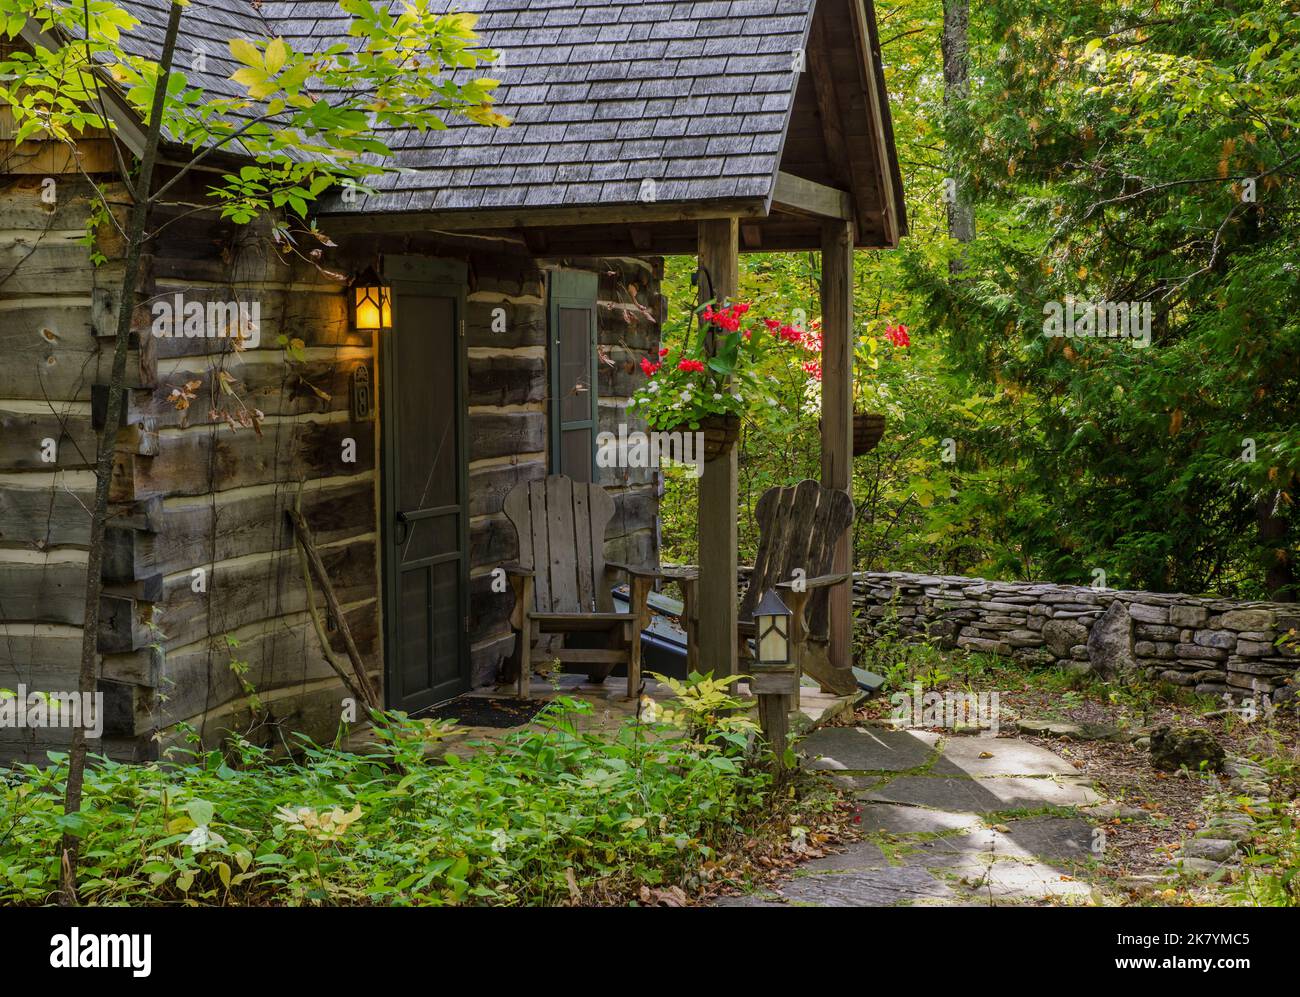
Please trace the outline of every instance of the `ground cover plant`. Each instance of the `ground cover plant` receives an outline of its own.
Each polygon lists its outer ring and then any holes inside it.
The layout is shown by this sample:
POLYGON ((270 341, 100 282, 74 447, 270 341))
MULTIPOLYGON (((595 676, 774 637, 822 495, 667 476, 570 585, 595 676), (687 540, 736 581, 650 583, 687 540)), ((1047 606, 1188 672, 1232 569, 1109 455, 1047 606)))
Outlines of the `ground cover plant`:
POLYGON ((58 842, 65 829, 80 837, 84 864, 80 886, 83 902, 97 904, 259 905, 264 904, 504 905, 679 900, 747 874, 737 864, 740 843, 753 836, 807 848, 807 833, 790 809, 791 791, 776 797, 764 754, 747 725, 692 694, 690 683, 663 715, 678 724, 629 720, 615 732, 583 732, 575 723, 591 704, 560 698, 533 725, 472 752, 430 760, 427 749, 450 733, 449 725, 390 716, 377 723, 374 747, 361 753, 302 741, 294 760, 277 760, 266 750, 237 739, 227 751, 173 751, 163 763, 124 766, 99 758, 87 771, 85 804, 81 812, 64 817, 61 802, 68 761, 57 753, 49 766, 20 765, 0 780, 0 904, 47 904, 58 890, 58 842))

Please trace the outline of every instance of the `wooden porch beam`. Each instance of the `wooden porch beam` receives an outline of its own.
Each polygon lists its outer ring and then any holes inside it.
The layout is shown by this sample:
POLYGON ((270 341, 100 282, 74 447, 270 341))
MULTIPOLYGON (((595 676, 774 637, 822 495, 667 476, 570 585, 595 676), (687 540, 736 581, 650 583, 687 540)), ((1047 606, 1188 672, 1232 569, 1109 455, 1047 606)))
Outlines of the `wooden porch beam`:
MULTIPOLYGON (((823 343, 822 358, 821 479, 823 486, 852 492, 853 266, 854 228, 851 221, 827 221, 822 224, 822 276, 821 291, 823 343)), ((834 669, 848 669, 852 663, 851 625, 852 585, 838 585, 829 591, 829 661, 834 669)), ((835 545, 832 573, 852 571, 852 529, 844 532, 835 545)))
POLYGON ((875 165, 884 214, 882 225, 886 248, 896 248, 899 240, 899 220, 890 162, 891 147, 885 132, 883 114, 881 108, 884 97, 881 90, 877 59, 872 43, 872 26, 874 19, 868 16, 862 0, 849 0, 854 34, 861 56, 859 64, 864 88, 868 96, 868 111, 871 135, 876 150, 875 165))
POLYGON ((639 202, 627 204, 596 204, 565 206, 428 211, 323 212, 321 217, 331 235, 381 232, 387 234, 423 234, 432 231, 465 231, 542 228, 553 227, 563 229, 585 225, 635 225, 659 222, 676 222, 712 219, 725 223, 730 217, 763 218, 767 212, 763 198, 738 199, 689 202, 639 202))
MULTIPOLYGON (((738 462, 734 447, 727 455, 704 463, 698 491, 699 561, 700 566, 698 616, 699 669, 719 677, 738 674, 737 633, 738 606, 737 593, 738 537, 738 462)), ((738 294, 739 227, 737 218, 700 221, 698 231, 698 261, 712 285, 710 290, 701 279, 701 300, 711 297, 721 302, 738 294)))
POLYGON ((853 204, 851 195, 847 192, 783 172, 778 172, 772 207, 803 214, 849 221, 853 216, 853 204))

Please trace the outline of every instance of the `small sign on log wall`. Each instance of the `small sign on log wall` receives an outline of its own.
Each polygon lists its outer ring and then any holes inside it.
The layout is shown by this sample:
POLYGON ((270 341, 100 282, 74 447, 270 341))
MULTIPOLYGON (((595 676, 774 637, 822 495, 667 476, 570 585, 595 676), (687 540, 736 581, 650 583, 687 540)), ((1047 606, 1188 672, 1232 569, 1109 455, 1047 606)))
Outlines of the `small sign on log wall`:
POLYGON ((372 405, 372 384, 369 369, 365 363, 360 363, 354 369, 351 376, 351 408, 353 421, 369 421, 371 417, 372 405))

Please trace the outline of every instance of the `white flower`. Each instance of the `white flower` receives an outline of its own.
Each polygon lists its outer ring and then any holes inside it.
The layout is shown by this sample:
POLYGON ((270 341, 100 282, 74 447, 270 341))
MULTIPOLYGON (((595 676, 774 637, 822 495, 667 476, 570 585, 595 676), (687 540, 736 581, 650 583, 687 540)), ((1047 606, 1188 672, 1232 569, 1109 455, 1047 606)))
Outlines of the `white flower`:
POLYGON ((732 397, 738 402, 743 402, 743 396, 737 391, 732 397))
POLYGON ((638 404, 638 400, 635 396, 629 400, 628 407, 629 409, 633 408, 638 404))
POLYGON ((498 828, 493 830, 492 835, 491 850, 497 853, 503 853, 507 850, 510 840, 508 833, 503 829, 498 828))
POLYGON ((690 402, 692 398, 691 392, 688 390, 686 390, 681 393, 681 400, 686 403, 690 402))

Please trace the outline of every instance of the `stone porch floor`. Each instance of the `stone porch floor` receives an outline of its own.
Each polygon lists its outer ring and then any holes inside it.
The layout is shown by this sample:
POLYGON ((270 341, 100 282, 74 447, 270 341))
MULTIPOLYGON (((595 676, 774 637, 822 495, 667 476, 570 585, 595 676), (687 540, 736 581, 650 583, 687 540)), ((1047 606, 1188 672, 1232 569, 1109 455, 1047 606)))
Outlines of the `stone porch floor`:
POLYGON ((1010 737, 947 734, 865 724, 816 730, 799 746, 810 767, 821 771, 858 799, 863 838, 837 854, 805 864, 785 885, 755 895, 721 900, 720 906, 926 906, 1089 905, 1106 901, 1092 874, 1098 849, 1105 848, 1104 830, 1097 824, 1107 816, 1107 804, 1071 764, 1047 749, 1010 737))

